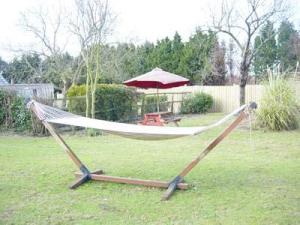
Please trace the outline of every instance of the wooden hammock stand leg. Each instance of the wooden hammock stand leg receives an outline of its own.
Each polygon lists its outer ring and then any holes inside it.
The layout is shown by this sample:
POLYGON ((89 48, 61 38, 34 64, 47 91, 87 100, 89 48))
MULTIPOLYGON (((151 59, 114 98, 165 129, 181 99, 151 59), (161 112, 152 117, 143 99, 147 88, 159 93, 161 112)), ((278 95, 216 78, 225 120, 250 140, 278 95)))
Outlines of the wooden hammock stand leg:
MULTIPOLYGON (((129 178, 112 176, 104 175, 102 170, 98 170, 91 173, 88 169, 80 160, 59 134, 55 130, 53 126, 49 122, 43 121, 44 126, 47 128, 50 133, 54 138, 62 147, 71 159, 80 170, 81 172, 74 173, 77 179, 74 183, 69 186, 72 190, 76 188, 82 184, 90 180, 107 181, 109 182, 120 183, 139 185, 154 187, 164 188, 168 188, 169 182, 165 181, 147 180, 129 178)), ((187 189, 188 185, 184 183, 179 182, 176 186, 180 189, 187 189)))
POLYGON ((176 189, 187 189, 188 186, 183 180, 186 175, 218 144, 245 118, 247 117, 247 115, 243 110, 236 119, 215 139, 190 163, 170 182, 163 181, 149 180, 145 180, 112 176, 104 175, 102 170, 91 172, 88 169, 80 160, 72 150, 63 139, 55 130, 53 126, 49 123, 45 121, 41 121, 55 139, 63 148, 70 158, 75 164, 81 172, 74 173, 77 179, 70 187, 72 189, 76 188, 82 184, 90 180, 104 181, 118 183, 122 183, 155 187, 163 188, 167 188, 167 191, 163 194, 162 200, 168 200, 176 189))
MULTIPOLYGON (((47 128, 50 133, 54 138, 62 147, 68 155, 70 158, 80 170, 82 173, 82 174, 74 183, 69 186, 72 189, 74 189, 91 179, 91 174, 92 174, 88 169, 81 161, 67 144, 63 139, 55 130, 53 126, 47 122, 43 121, 43 125, 47 128)), ((101 172, 102 171, 97 171, 97 173, 101 172)))
POLYGON ((168 200, 177 188, 177 184, 183 182, 184 177, 200 162, 203 158, 219 144, 233 129, 237 127, 240 122, 245 118, 247 117, 247 115, 243 110, 239 115, 223 132, 206 147, 199 155, 182 170, 179 174, 179 175, 174 178, 169 184, 169 186, 167 190, 163 195, 161 200, 168 200))

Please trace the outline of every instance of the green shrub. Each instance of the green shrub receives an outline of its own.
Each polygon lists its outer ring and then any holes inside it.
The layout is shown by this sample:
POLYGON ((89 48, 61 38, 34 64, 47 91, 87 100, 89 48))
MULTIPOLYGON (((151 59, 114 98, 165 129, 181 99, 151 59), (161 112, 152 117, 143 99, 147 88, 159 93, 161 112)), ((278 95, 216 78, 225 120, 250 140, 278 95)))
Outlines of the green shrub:
POLYGON ((127 120, 132 114, 136 115, 135 111, 137 110, 137 95, 134 89, 126 87, 122 85, 110 84, 101 84, 97 86, 96 95, 96 113, 97 117, 102 119, 115 121, 120 120, 127 120))
MULTIPOLYGON (((99 119, 110 120, 114 121, 123 120, 128 120, 137 114, 137 94, 135 89, 126 87, 122 85, 112 84, 98 84, 95 94, 95 117, 99 119)), ((73 86, 69 89, 67 94, 68 98, 68 110, 77 114, 85 115, 86 104, 85 93, 85 85, 81 85, 79 86, 73 86)))
POLYGON ((67 95, 67 97, 69 97, 84 96, 86 93, 86 86, 84 85, 75 85, 71 86, 68 90, 67 95))
POLYGON ((30 112, 27 108, 24 102, 24 99, 19 97, 17 97, 12 104, 12 114, 14 122, 14 126, 17 132, 18 131, 30 131, 32 127, 31 126, 31 117, 30 112))
POLYGON ((298 128, 297 114, 299 113, 299 107, 296 100, 296 96, 293 90, 290 86, 286 80, 279 76, 270 75, 268 84, 265 87, 265 91, 262 97, 260 105, 258 109, 258 125, 274 131, 288 130, 298 128))
MULTIPOLYGON (((156 95, 145 95, 143 98, 143 113, 157 112, 157 106, 158 96, 156 95)), ((168 104, 167 99, 168 101, 167 95, 160 95, 159 98, 159 110, 160 112, 169 110, 168 109, 168 104)))
POLYGON ((69 88, 67 93, 68 101, 68 110, 71 112, 73 112, 80 115, 85 115, 86 107, 86 96, 85 98, 86 90, 86 86, 84 85, 74 85, 69 88))
POLYGON ((200 92, 193 95, 189 95, 186 97, 184 99, 181 106, 181 113, 185 114, 190 113, 205 113, 211 108, 213 103, 213 99, 211 95, 201 92, 200 92))
POLYGON ((30 113, 26 107, 24 100, 24 98, 18 96, 14 93, 0 90, 0 123, 1 127, 5 127, 7 129, 12 129, 16 131, 30 131, 31 129, 31 117, 30 113))
POLYGON ((72 97, 68 97, 68 102, 67 107, 69 112, 71 112, 75 113, 79 115, 85 116, 86 108, 86 97, 84 96, 76 96, 72 97))

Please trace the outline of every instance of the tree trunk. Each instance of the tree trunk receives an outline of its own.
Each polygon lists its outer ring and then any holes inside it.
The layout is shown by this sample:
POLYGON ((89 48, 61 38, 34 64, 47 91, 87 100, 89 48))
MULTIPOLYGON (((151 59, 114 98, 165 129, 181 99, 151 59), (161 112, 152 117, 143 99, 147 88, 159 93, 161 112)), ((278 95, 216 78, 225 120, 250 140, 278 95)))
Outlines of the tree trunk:
POLYGON ((244 105, 245 103, 245 86, 240 85, 240 106, 244 105))
POLYGON ((96 96, 96 92, 98 80, 100 76, 100 44, 98 44, 93 50, 92 56, 93 55, 95 55, 96 65, 96 71, 94 71, 95 74, 94 81, 92 77, 91 78, 92 82, 91 89, 92 92, 90 93, 92 94, 91 99, 91 113, 93 120, 95 117, 95 113, 96 109, 95 108, 96 96), (95 51, 97 52, 94 52, 95 51))
POLYGON ((91 116, 94 120, 95 116, 95 93, 96 91, 94 86, 93 89, 91 93, 91 116))
MULTIPOLYGON (((87 72, 86 83, 86 117, 89 117, 90 113, 89 114, 90 110, 89 110, 90 108, 89 101, 89 97, 90 87, 89 72, 87 72)), ((86 69, 89 70, 89 68, 86 69)))
POLYGON ((245 89, 247 82, 249 69, 249 65, 244 61, 241 63, 240 72, 240 77, 241 75, 240 80, 240 105, 244 105, 245 103, 245 89))
POLYGON ((62 102, 64 108, 66 105, 66 101, 67 87, 67 81, 65 80, 63 80, 63 88, 62 92, 63 96, 63 104, 62 102))

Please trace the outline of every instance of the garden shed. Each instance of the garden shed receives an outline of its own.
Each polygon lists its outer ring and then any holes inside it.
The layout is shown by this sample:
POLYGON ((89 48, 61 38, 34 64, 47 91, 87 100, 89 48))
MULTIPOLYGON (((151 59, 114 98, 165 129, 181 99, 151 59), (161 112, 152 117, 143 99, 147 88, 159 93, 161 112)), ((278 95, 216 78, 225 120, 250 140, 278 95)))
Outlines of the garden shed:
POLYGON ((61 90, 57 88, 52 84, 48 83, 44 84, 4 84, 0 85, 0 89, 18 93, 16 94, 25 98, 29 98, 50 99, 54 99, 55 97, 55 93, 57 92, 61 92, 61 90))

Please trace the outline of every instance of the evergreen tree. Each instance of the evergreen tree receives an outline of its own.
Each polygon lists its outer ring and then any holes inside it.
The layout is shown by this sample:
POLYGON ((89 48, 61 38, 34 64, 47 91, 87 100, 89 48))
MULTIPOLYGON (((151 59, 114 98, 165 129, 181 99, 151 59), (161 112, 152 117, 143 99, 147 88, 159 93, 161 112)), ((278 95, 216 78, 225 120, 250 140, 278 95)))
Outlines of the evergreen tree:
POLYGON ((293 38, 297 33, 292 23, 286 20, 281 22, 278 32, 278 59, 280 62, 280 66, 282 71, 288 70, 290 68, 294 68, 296 64, 297 58, 294 52, 293 51, 293 47, 292 42, 293 38))
POLYGON ((12 62, 8 65, 6 72, 4 73, 5 77, 8 81, 13 80, 14 83, 29 83, 40 82, 41 80, 41 58, 36 54, 24 54, 19 58, 14 58, 12 62))
POLYGON ((267 22, 261 29, 259 34, 255 39, 254 47, 254 51, 256 51, 254 58, 253 64, 255 76, 256 76, 260 79, 264 78, 265 77, 267 68, 273 68, 274 65, 276 60, 277 50, 275 35, 276 33, 273 26, 273 22, 268 21, 267 22))
POLYGON ((71 85, 74 71, 73 66, 74 60, 72 56, 67 52, 66 52, 62 54, 53 55, 49 57, 48 57, 42 62, 43 68, 41 79, 42 82, 50 82, 56 85, 57 86, 62 88, 63 94, 65 96, 67 90, 71 85))
POLYGON ((291 53, 295 55, 298 66, 298 71, 300 70, 299 66, 300 58, 300 34, 298 30, 292 37, 291 40, 292 51, 291 53))
MULTIPOLYGON (((154 60, 154 56, 155 54, 154 52, 155 48, 154 44, 149 42, 146 42, 142 45, 137 47, 138 66, 137 70, 139 75, 147 72, 151 70, 155 67, 156 67, 154 60)), ((131 75, 132 77, 135 75, 131 75)))
POLYGON ((173 39, 172 44, 172 66, 171 71, 175 73, 178 73, 178 69, 181 57, 182 57, 182 53, 184 48, 184 44, 182 43, 180 35, 176 32, 173 39))
MULTIPOLYGON (((148 72, 156 67, 158 67, 167 71, 184 76, 190 79, 192 83, 203 83, 203 78, 212 71, 211 60, 215 43, 217 40, 216 34, 212 32, 205 33, 199 30, 197 30, 195 34, 191 36, 189 41, 185 43, 182 42, 180 35, 176 32, 172 41, 167 37, 161 40, 158 40, 155 44, 148 42, 138 46, 126 43, 121 43, 115 46, 111 46, 107 45, 101 46, 101 80, 98 82, 111 83, 120 83, 129 78, 148 72)), ((82 71, 86 70, 85 66, 79 69, 78 74, 86 74, 82 71)), ((76 81, 84 81, 84 77, 82 77, 76 81)))
POLYGON ((217 38, 215 33, 210 31, 207 33, 205 33, 200 30, 196 30, 196 33, 190 37, 189 41, 185 44, 180 62, 179 66, 177 71, 181 74, 189 78, 192 84, 202 84, 204 76, 211 72, 210 58, 213 47, 217 38))
MULTIPOLYGON (((139 72, 137 52, 136 46, 133 44, 122 43, 124 44, 119 44, 116 49, 111 49, 111 51, 115 51, 116 59, 107 59, 110 61, 114 62, 113 64, 109 63, 109 67, 105 70, 103 76, 106 77, 110 77, 111 81, 111 82, 115 82, 120 83, 124 80, 131 78, 133 76, 138 74, 139 72), (115 71, 114 75, 113 76, 113 71, 115 71), (107 75, 111 74, 111 76, 107 75)), ((107 62, 107 60, 103 59, 103 63, 107 62)))
POLYGON ((172 72, 173 67, 172 69, 173 64, 172 59, 172 42, 167 36, 166 38, 158 41, 155 47, 153 55, 154 63, 155 67, 158 67, 164 70, 172 72))

